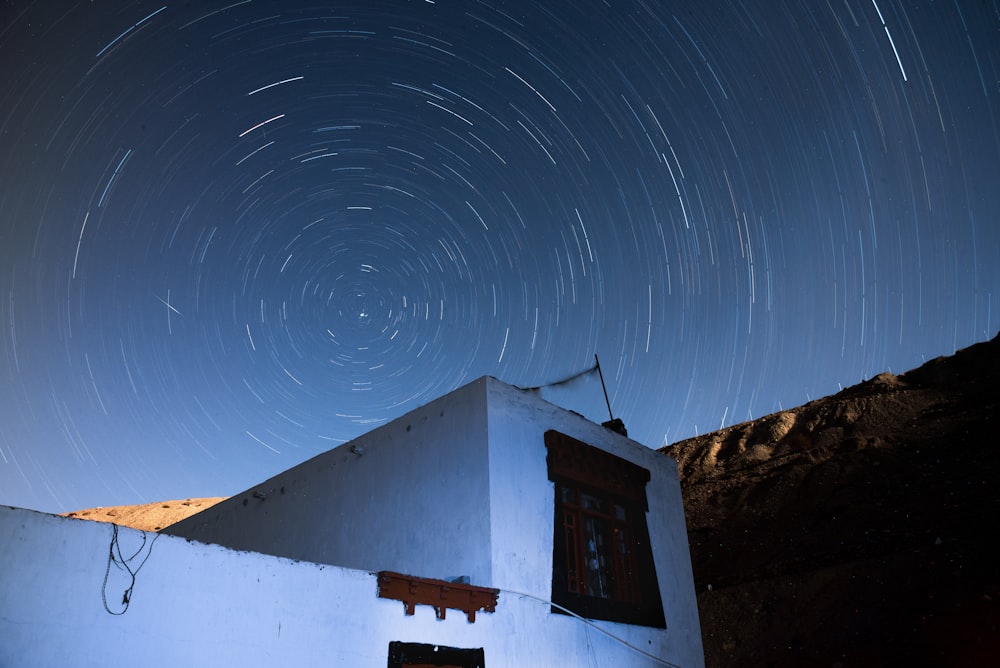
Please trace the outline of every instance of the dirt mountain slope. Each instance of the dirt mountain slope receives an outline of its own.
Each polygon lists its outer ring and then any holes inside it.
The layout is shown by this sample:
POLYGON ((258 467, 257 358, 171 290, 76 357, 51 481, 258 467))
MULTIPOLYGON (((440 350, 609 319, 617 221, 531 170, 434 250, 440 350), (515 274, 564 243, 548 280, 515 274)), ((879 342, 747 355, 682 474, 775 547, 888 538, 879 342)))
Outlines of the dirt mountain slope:
POLYGON ((679 463, 708 666, 963 666, 1000 665, 1000 403, 1000 336, 897 376, 887 373, 806 405, 664 447, 679 463))
POLYGON ((187 517, 210 507, 228 497, 213 497, 159 502, 135 505, 108 507, 101 507, 64 513, 64 516, 112 523, 146 531, 158 531, 187 517))

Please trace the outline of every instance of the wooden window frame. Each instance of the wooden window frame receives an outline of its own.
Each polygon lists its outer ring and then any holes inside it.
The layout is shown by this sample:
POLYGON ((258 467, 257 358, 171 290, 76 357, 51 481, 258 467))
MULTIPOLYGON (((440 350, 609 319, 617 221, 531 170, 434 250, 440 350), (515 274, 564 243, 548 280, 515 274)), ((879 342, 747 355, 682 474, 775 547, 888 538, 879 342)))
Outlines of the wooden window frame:
POLYGON ((666 627, 646 519, 648 508, 645 487, 651 477, 648 470, 554 430, 545 431, 549 479, 554 483, 555 498, 553 546, 552 600, 554 612, 563 612, 558 605, 586 618, 661 628, 666 627), (583 565, 588 562, 602 565, 589 569, 583 565))

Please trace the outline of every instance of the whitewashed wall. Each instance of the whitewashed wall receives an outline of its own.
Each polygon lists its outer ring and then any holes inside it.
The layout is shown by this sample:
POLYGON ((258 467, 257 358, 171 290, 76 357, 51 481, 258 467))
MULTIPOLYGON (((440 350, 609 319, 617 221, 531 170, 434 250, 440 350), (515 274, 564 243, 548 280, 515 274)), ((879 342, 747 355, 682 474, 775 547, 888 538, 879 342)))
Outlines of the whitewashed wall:
POLYGON ((482 379, 411 412, 348 443, 305 462, 162 531, 206 542, 282 556, 373 571, 391 570, 440 579, 468 575, 474 584, 491 581, 489 538, 489 491, 485 393, 482 379))
POLYGON ((493 580, 491 586, 526 592, 542 598, 551 598, 552 552, 554 513, 554 484, 548 480, 544 432, 553 429, 641 466, 652 472, 646 489, 649 507, 647 519, 656 570, 667 626, 665 630, 603 622, 597 624, 679 666, 703 665, 703 650, 679 480, 675 460, 581 417, 493 379, 488 379, 489 438, 493 580))
MULTIPOLYGON (((523 592, 544 600, 551 597, 554 488, 547 475, 544 432, 551 428, 650 469, 648 526, 667 626, 666 630, 601 622, 597 624, 676 664, 686 666, 701 665, 702 645, 676 461, 539 398, 486 376, 345 445, 318 456, 164 531, 168 533, 231 547, 369 571, 392 570, 423 577, 444 579, 465 575, 474 584, 523 592)), ((568 622, 562 615, 550 615, 549 625, 568 622)), ((567 625, 567 632, 579 631, 577 621, 567 625)), ((548 607, 537 603, 539 610, 548 614, 548 607)))
MULTIPOLYGON (((483 647, 488 667, 649 666, 660 665, 568 617, 550 614, 547 606, 503 592, 496 614, 480 613, 473 625, 455 610, 440 622, 429 607, 418 607, 416 616, 404 616, 402 603, 376 598, 376 577, 368 572, 295 561, 160 535, 137 576, 129 608, 122 616, 113 616, 104 610, 101 595, 113 525, 0 506, 0 666, 7 668, 44 668, 128 666, 272 666, 385 668, 389 641, 420 642, 466 648, 483 647)), ((107 588, 109 608, 118 611, 128 579, 113 566, 107 588)), ((142 532, 120 527, 119 544, 127 557, 140 547, 142 532)), ((700 658, 682 666, 701 666, 700 658)), ((147 534, 146 551, 155 534, 147 534)))

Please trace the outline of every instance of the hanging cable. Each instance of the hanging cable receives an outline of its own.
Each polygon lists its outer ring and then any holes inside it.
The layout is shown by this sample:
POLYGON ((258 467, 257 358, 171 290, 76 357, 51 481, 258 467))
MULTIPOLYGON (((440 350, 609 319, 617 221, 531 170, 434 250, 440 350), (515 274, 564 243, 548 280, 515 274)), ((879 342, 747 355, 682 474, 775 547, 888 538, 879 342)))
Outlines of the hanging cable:
POLYGON ((137 574, 146 562, 151 554, 153 545, 160 535, 158 532, 149 543, 149 549, 145 556, 133 572, 129 564, 143 551, 147 542, 147 532, 142 531, 142 542, 136 552, 127 559, 123 557, 118 537, 118 525, 112 523, 112 534, 102 589, 102 600, 106 611, 110 614, 118 616, 123 615, 128 609, 137 574), (130 580, 129 586, 123 592, 122 601, 123 609, 118 612, 111 610, 107 601, 107 587, 112 563, 120 570, 124 570, 129 574, 130 580))
POLYGON ((672 668, 682 668, 676 664, 672 663, 654 655, 618 636, 617 636, 586 618, 567 608, 541 597, 524 592, 517 591, 501 588, 497 588, 502 592, 526 598, 532 599, 536 601, 553 607, 575 618, 589 627, 594 629, 620 644, 662 665, 672 668))

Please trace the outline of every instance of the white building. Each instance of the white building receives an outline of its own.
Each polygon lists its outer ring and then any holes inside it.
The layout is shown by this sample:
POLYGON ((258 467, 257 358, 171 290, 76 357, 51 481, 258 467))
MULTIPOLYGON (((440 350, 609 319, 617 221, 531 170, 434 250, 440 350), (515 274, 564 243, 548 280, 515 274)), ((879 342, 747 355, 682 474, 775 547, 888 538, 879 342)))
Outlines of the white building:
POLYGON ((676 463, 666 456, 492 378, 482 378, 345 445, 335 448, 156 534, 0 506, 0 666, 102 666, 126 661, 145 665, 336 666, 703 666, 702 645, 676 463))

